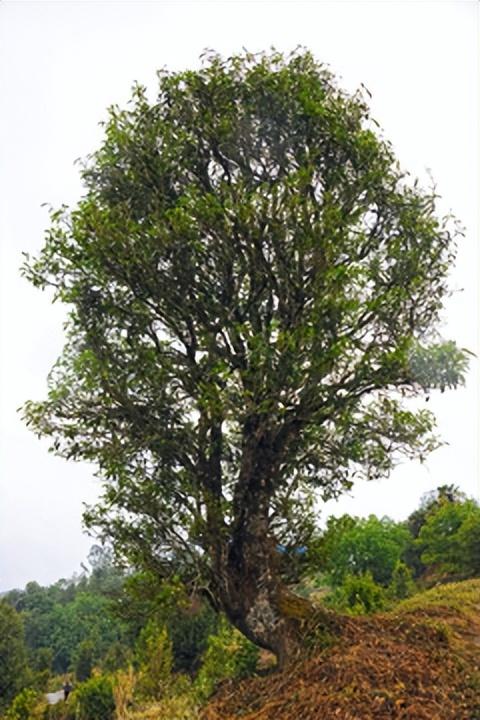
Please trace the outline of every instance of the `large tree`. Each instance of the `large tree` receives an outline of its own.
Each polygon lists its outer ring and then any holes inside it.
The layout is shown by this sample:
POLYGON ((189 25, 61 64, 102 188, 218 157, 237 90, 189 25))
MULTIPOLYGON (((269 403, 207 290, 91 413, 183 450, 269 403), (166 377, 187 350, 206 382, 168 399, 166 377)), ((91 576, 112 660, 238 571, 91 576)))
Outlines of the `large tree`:
POLYGON ((371 119, 362 91, 350 97, 338 88, 331 74, 305 51, 286 56, 274 53, 227 58, 209 54, 198 71, 160 72, 158 96, 151 101, 145 88, 136 85, 128 109, 110 108, 103 144, 82 169, 86 192, 76 208, 55 211, 43 251, 36 260, 27 260, 26 275, 36 286, 54 288, 55 298, 69 305, 66 347, 51 373, 48 400, 26 405, 27 420, 39 434, 52 436, 54 450, 67 458, 94 460, 105 483, 103 501, 87 514, 87 521, 107 534, 128 557, 165 573, 170 566, 207 581, 213 600, 243 633, 284 660, 298 644, 298 616, 303 612, 282 583, 277 544, 300 544, 313 494, 329 498, 350 487, 355 476, 377 477, 388 473, 401 453, 420 457, 435 446, 433 416, 408 404, 408 399, 435 386, 456 386, 465 368, 464 353, 434 334, 447 289, 447 272, 454 255, 451 224, 435 217, 435 193, 410 184, 371 119))

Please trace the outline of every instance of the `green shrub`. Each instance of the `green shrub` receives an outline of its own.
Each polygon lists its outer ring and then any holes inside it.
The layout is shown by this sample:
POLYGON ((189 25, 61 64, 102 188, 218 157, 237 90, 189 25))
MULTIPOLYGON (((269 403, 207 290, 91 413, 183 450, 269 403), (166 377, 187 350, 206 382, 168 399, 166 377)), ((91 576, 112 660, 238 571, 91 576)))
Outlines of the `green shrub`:
POLYGON ((198 720, 199 716, 199 708, 198 703, 193 695, 186 693, 180 694, 173 694, 166 697, 159 701, 154 701, 129 711, 128 720, 198 720))
POLYGON ((59 702, 54 705, 45 705, 43 713, 42 720, 78 720, 79 716, 77 710, 76 693, 72 693, 69 697, 68 702, 59 702))
POLYGON ((113 694, 112 680, 106 676, 97 676, 89 679, 78 687, 75 694, 78 711, 78 720, 113 720, 115 712, 115 704, 113 694))
POLYGON ((74 657, 73 664, 75 676, 78 682, 82 682, 87 680, 90 678, 94 664, 94 643, 90 640, 84 640, 77 646, 74 657))
POLYGON ((198 699, 189 677, 185 675, 177 675, 172 684, 169 694, 162 698, 158 705, 158 715, 153 717, 157 720, 163 718, 170 720, 198 720, 199 714, 199 706, 198 699))
POLYGON ((132 659, 132 653, 129 647, 122 643, 117 641, 111 645, 104 657, 101 664, 102 669, 108 673, 113 673, 128 667, 132 659))
POLYGON ((399 561, 395 567, 392 575, 392 579, 387 591, 389 597, 396 600, 402 600, 410 596, 415 593, 416 587, 412 575, 412 570, 403 562, 399 561))
POLYGON ((34 709, 38 702, 38 693, 32 689, 26 688, 16 695, 4 716, 5 720, 30 720, 33 715, 34 709))
POLYGON ((325 599, 326 604, 338 610, 352 614, 367 614, 384 609, 387 603, 387 598, 385 590, 375 582, 370 572, 360 575, 347 575, 342 584, 333 591, 332 594, 325 599))
POLYGON ((137 660, 139 664, 139 673, 138 690, 142 696, 158 699, 167 693, 172 680, 172 673, 173 659, 172 644, 169 638, 167 630, 164 626, 160 626, 154 621, 150 621, 141 633, 137 645, 137 660))
POLYGON ((217 635, 210 636, 201 667, 194 684, 199 697, 202 701, 210 696, 219 682, 225 679, 240 679, 252 674, 256 668, 259 652, 257 647, 243 636, 240 632, 229 625, 226 620, 222 618, 217 635))
POLYGON ((218 628, 218 621, 217 614, 208 606, 201 603, 197 609, 177 607, 166 622, 169 637, 172 643, 173 657, 173 671, 178 672, 186 672, 191 674, 198 670, 203 655, 207 647, 208 637, 216 632, 218 628))

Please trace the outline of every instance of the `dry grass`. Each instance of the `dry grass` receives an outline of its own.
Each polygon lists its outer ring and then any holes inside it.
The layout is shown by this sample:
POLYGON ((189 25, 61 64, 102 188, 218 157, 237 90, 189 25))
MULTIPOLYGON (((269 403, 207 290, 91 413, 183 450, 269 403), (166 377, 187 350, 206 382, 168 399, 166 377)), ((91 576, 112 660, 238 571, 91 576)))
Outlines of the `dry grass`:
POLYGON ((128 716, 129 720, 198 720, 199 716, 199 710, 192 697, 187 695, 179 695, 169 697, 157 702, 147 704, 143 707, 130 712, 128 716))
POLYGON ((124 672, 118 672, 116 673, 113 685, 113 694, 115 705, 115 714, 116 720, 130 720, 129 706, 131 705, 136 681, 135 674, 132 666, 130 666, 128 670, 124 672))
POLYGON ((366 618, 345 618, 339 642, 281 673, 247 680, 240 684, 225 684, 204 710, 202 720, 327 720, 480 720, 480 703, 478 699, 480 651, 480 580, 439 587, 405 601, 392 613, 366 618))

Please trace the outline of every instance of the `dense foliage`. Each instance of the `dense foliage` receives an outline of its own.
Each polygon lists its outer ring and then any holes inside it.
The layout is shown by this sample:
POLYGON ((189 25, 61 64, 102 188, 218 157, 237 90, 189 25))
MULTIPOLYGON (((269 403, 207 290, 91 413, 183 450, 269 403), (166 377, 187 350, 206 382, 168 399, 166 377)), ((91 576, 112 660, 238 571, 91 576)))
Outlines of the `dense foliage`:
POLYGON ((4 600, 0 600, 0 710, 6 706, 22 688, 27 680, 27 657, 22 619, 18 613, 4 600))
POLYGON ((42 587, 35 582, 29 582, 23 591, 11 591, 5 598, 21 613, 25 627, 25 639, 30 655, 30 662, 36 670, 51 670, 56 673, 66 673, 75 663, 85 661, 87 650, 90 655, 90 666, 98 663, 105 655, 114 642, 121 639, 126 630, 121 621, 113 616, 110 610, 111 602, 121 589, 123 581, 119 572, 111 564, 101 569, 94 564, 90 574, 76 580, 61 580, 49 587, 42 587))
POLYGON ((444 499, 433 512, 429 514, 420 530, 417 541, 417 545, 421 552, 422 563, 426 566, 433 566, 438 571, 452 575, 457 573, 459 577, 479 576, 480 570, 480 508, 476 502, 466 499, 462 502, 451 502, 444 499))
POLYGON ((407 528, 387 518, 380 519, 372 515, 365 519, 351 517, 347 515, 339 518, 330 518, 325 532, 322 537, 322 552, 324 559, 323 567, 329 578, 330 583, 334 586, 341 585, 347 575, 359 575, 369 572, 376 583, 385 586, 391 581, 396 566, 403 556, 411 541, 411 537, 407 528))
POLYGON ((77 716, 79 720, 114 720, 115 716, 115 704, 113 694, 113 689, 111 680, 106 676, 98 676, 90 679, 79 687, 76 694, 76 705, 78 709, 77 716))
POLYGON ((55 210, 43 252, 26 264, 25 274, 37 287, 54 289, 55 299, 68 304, 67 344, 50 376, 48 399, 26 405, 27 420, 38 433, 52 437, 53 449, 65 457, 96 462, 105 481, 104 502, 87 514, 87 521, 113 539, 117 552, 162 574, 180 571, 185 579, 203 578, 215 603, 248 638, 285 658, 298 640, 299 618, 290 614, 300 605, 288 598, 275 552, 276 545, 304 546, 313 524, 305 508, 313 493, 332 498, 351 486, 354 477, 387 475, 400 455, 422 456, 436 446, 433 417, 425 408, 415 411, 404 401, 435 387, 453 387, 462 381, 466 356, 451 342, 442 342, 435 331, 447 290, 447 274, 454 256, 453 225, 435 215, 435 194, 409 182, 373 123, 362 92, 348 96, 338 88, 330 72, 305 51, 285 57, 276 52, 227 58, 210 55, 198 71, 160 72, 158 94, 152 103, 143 87, 136 86, 128 109, 111 108, 102 145, 82 171, 87 191, 76 208, 55 210))

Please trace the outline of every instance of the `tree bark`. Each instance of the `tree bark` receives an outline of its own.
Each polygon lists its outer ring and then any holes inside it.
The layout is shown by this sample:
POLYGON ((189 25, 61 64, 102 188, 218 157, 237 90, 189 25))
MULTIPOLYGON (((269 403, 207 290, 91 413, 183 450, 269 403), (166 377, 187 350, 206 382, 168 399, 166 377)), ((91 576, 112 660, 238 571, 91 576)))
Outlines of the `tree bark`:
POLYGON ((311 627, 321 625, 326 631, 337 632, 334 613, 315 607, 311 602, 291 592, 281 580, 279 566, 280 556, 273 538, 269 535, 265 526, 265 516, 257 512, 251 517, 241 533, 226 546, 217 566, 216 579, 216 593, 221 605, 230 622, 255 644, 274 653, 279 667, 284 667, 297 658, 305 649, 305 637, 311 627))
POLYGON ((275 539, 270 531, 270 507, 280 463, 288 441, 289 433, 280 434, 274 429, 269 429, 268 415, 252 417, 245 425, 242 462, 233 500, 233 521, 229 528, 211 525, 209 555, 213 558, 214 594, 231 623, 255 644, 274 653, 280 666, 284 666, 295 659, 304 649, 304 637, 310 623, 334 630, 334 614, 313 606, 309 601, 294 594, 282 582, 280 570, 280 556, 275 539))

